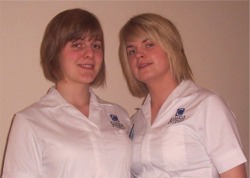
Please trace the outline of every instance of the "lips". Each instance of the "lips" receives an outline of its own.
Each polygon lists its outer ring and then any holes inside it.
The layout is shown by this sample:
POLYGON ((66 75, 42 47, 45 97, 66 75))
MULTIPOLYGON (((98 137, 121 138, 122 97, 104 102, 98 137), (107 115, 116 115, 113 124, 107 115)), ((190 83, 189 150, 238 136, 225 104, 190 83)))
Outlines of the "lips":
POLYGON ((153 63, 142 63, 144 64, 140 64, 138 65, 138 69, 142 69, 147 67, 148 66, 152 64, 153 63))
POLYGON ((94 67, 94 65, 92 64, 78 64, 78 66, 84 69, 93 69, 94 67))

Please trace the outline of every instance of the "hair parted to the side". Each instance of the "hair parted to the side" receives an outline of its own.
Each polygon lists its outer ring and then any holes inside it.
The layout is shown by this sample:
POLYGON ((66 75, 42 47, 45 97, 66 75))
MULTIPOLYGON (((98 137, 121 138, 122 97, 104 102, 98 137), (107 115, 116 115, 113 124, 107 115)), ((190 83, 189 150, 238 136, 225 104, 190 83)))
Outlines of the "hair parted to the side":
POLYGON ((183 80, 193 80, 193 75, 185 54, 181 37, 177 29, 173 23, 169 20, 157 14, 149 13, 145 13, 132 17, 121 29, 119 35, 120 43, 119 50, 119 54, 120 62, 122 67, 123 73, 126 79, 128 87, 132 95, 138 97, 144 97, 149 93, 147 86, 143 83, 137 80, 133 75, 129 65, 128 60, 126 49, 126 41, 135 39, 141 36, 148 36, 157 43, 161 46, 168 56, 171 71, 172 75, 176 80, 179 84, 183 80))
MULTIPOLYGON (((102 43, 102 49, 104 54, 104 37, 102 28, 100 23, 96 16, 88 11, 76 8, 77 9, 71 9, 63 11, 55 16, 49 23, 46 28, 41 45, 40 52, 41 65, 46 79, 54 83, 62 79, 62 71, 61 71, 59 58, 61 50, 63 49, 67 42, 77 40, 81 38, 85 39, 87 38, 100 40, 102 43)), ((103 56, 103 62, 99 72, 95 80, 90 85, 94 87, 103 86, 106 84, 106 69, 105 64, 104 55, 103 56)))

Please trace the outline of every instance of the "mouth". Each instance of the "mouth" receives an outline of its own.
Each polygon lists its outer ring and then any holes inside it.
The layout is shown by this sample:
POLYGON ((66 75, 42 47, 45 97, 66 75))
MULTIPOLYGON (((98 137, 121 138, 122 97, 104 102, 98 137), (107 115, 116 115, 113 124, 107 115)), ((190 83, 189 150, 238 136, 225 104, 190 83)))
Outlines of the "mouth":
POLYGON ((94 69, 94 65, 92 64, 78 64, 79 67, 83 69, 94 69))
POLYGON ((153 63, 144 63, 139 65, 138 64, 138 69, 143 69, 147 67, 153 63))

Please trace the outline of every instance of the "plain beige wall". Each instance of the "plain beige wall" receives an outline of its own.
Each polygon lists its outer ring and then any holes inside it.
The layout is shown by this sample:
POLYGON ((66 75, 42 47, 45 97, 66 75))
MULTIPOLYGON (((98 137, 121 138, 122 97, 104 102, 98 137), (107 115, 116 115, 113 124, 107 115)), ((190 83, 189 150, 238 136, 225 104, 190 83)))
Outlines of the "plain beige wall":
POLYGON ((249 5, 247 1, 236 2, 216 1, 205 2, 197 1, 117 1, 56 1, 52 2, 46 1, 30 1, 32 2, 18 1, 14 2, 0 1, 0 8, 0 81, 0 161, 2 160, 8 132, 14 113, 20 110, 36 101, 43 95, 52 84, 44 79, 41 68, 39 64, 39 48, 45 27, 51 18, 58 13, 63 10, 77 7, 86 9, 92 12, 98 16, 102 24, 105 33, 106 49, 105 57, 108 73, 107 89, 101 89, 95 90, 98 95, 105 99, 119 104, 128 110, 131 115, 134 111, 134 108, 140 105, 141 99, 134 98, 129 94, 118 60, 118 31, 128 18, 136 14, 146 12, 153 12, 158 13, 167 17, 175 23, 182 36, 186 53, 198 84, 215 91, 221 94, 231 107, 237 118, 243 143, 247 157, 249 156, 248 150, 249 146, 249 63, 249 5))

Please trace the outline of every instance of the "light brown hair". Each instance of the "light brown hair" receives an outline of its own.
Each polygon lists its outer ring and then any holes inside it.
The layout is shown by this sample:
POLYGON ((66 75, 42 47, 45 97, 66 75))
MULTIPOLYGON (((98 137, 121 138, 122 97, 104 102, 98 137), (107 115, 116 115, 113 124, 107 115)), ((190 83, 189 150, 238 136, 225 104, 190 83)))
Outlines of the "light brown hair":
MULTIPOLYGON (((99 21, 95 15, 85 10, 79 9, 69 9, 71 10, 66 10, 60 13, 53 18, 46 27, 40 50, 41 65, 46 79, 55 83, 63 77, 61 71, 59 58, 61 50, 63 49, 67 42, 77 40, 81 38, 87 38, 100 40, 102 42, 103 58, 104 58, 104 40, 103 31, 99 21)), ((101 68, 96 78, 91 84, 91 86, 104 86, 106 81, 106 74, 105 61, 103 61, 101 68)))

